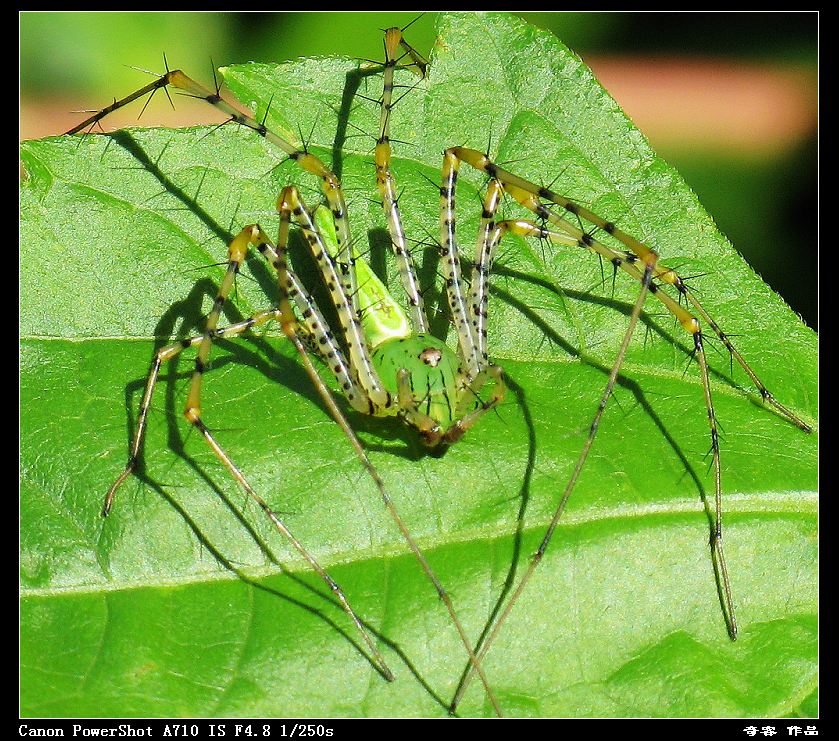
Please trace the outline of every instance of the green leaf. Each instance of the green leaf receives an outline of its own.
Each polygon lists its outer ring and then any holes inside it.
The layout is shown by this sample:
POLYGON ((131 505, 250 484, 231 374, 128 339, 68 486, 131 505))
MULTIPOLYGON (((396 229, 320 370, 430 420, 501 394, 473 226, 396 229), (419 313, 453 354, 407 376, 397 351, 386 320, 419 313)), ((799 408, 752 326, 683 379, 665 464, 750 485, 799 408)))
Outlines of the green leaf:
MULTIPOLYGON (((24 143, 21 200, 21 713, 38 716, 443 716, 466 664, 465 653, 443 607, 381 504, 374 487, 278 330, 216 345, 201 401, 205 419, 250 481, 342 586, 398 676, 390 685, 380 677, 327 588, 275 531, 181 417, 192 368, 191 352, 164 367, 150 417, 142 470, 119 491, 110 517, 100 518, 103 495, 123 466, 154 349, 199 331, 224 269, 227 242, 242 225, 256 221, 275 232, 274 202, 282 185, 298 183, 311 206, 319 201, 317 185, 249 130, 140 130, 24 143)), ((709 338, 713 396, 721 426, 725 543, 740 631, 734 644, 727 638, 708 546, 713 490, 706 411, 690 339, 651 297, 583 472, 543 563, 486 659, 485 670, 506 714, 542 716, 774 716, 802 714, 816 706, 816 441, 762 405, 746 377, 709 338)), ((647 241, 668 265, 690 276, 705 305, 778 399, 813 424, 817 405, 816 336, 756 276, 719 232, 677 173, 659 158, 578 58, 551 36, 504 15, 444 16, 427 80, 401 73, 399 83, 416 86, 394 108, 395 171, 407 231, 418 241, 438 232, 440 154, 446 145, 489 146, 515 172, 567 194, 647 241)), ((398 421, 349 416, 405 519, 445 586, 474 641, 541 538, 587 434, 639 287, 586 253, 509 239, 500 250, 490 304, 490 352, 512 382, 505 404, 443 455, 430 455, 398 421)), ((277 131, 305 133, 309 147, 339 173, 348 196, 354 234, 370 240, 370 262, 385 278, 395 276, 375 186, 371 137, 378 120, 380 77, 343 58, 226 68, 226 82, 248 104, 277 131)), ((231 323, 276 301, 275 278, 253 257, 225 316, 231 323)), ((481 176, 464 166, 458 192, 460 240, 470 253, 480 213, 481 176)), ((493 714, 478 681, 471 684, 461 714, 493 714)), ((422 285, 435 281, 435 251, 417 249, 422 285)), ((444 312, 433 320, 438 333, 448 329, 444 312)), ((442 306, 433 289, 427 296, 433 310, 442 306)))

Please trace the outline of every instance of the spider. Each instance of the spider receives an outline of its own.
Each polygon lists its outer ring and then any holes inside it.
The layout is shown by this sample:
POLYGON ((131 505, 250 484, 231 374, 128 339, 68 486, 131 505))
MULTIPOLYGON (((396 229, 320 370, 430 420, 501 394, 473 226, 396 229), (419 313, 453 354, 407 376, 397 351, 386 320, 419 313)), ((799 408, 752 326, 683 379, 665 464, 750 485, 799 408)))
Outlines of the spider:
MULTIPOLYGON (((184 415, 226 468, 327 583, 356 626, 381 673, 389 680, 394 675, 342 590, 251 485, 202 419, 201 405, 202 382, 213 344, 276 320, 294 347, 314 387, 376 484, 396 524, 447 607, 471 663, 497 712, 501 709, 480 663, 543 555, 584 464, 648 295, 654 295, 690 336, 699 365, 708 417, 715 482, 715 518, 711 547, 723 594, 723 609, 731 638, 736 635, 736 619, 722 547, 720 461, 717 429, 700 320, 712 330, 749 375, 765 401, 805 432, 810 426, 773 397, 676 271, 659 263, 658 254, 614 224, 552 189, 518 176, 493 161, 489 153, 455 145, 445 150, 440 191, 440 231, 438 245, 448 306, 458 341, 454 350, 431 334, 420 283, 404 230, 391 163, 390 127, 395 67, 406 64, 422 75, 425 62, 403 38, 401 28, 386 31, 380 127, 375 150, 376 180, 408 309, 406 313, 368 266, 350 233, 346 195, 337 177, 320 158, 267 128, 264 121, 243 114, 222 99, 217 88, 210 91, 176 70, 90 117, 68 133, 85 130, 113 111, 142 96, 170 86, 209 102, 286 153, 302 170, 318 178, 328 207, 311 208, 295 186, 284 187, 276 201, 281 223, 275 243, 258 224, 247 224, 230 243, 227 268, 203 333, 158 350, 149 375, 127 465, 108 492, 102 513, 108 514, 116 492, 136 468, 160 367, 188 348, 198 348, 184 415), (484 416, 503 402, 507 389, 502 368, 490 362, 487 338, 489 279, 499 245, 508 233, 547 244, 593 252, 640 285, 624 337, 581 454, 537 554, 478 651, 470 641, 447 594, 398 512, 376 468, 309 357, 313 354, 321 360, 353 411, 374 417, 399 416, 430 449, 455 444, 484 416), (276 270, 280 306, 260 311, 243 321, 221 328, 218 322, 251 246, 276 270), (472 269, 462 267, 456 238, 455 195, 460 165, 465 163, 488 177, 472 269), (299 227, 328 292, 329 311, 322 311, 286 258, 291 225, 299 227), (505 197, 531 211, 530 218, 502 219, 496 214, 505 197), (678 301, 663 290, 668 286, 675 291, 678 301)), ((451 706, 456 707, 468 684, 469 672, 451 706)))

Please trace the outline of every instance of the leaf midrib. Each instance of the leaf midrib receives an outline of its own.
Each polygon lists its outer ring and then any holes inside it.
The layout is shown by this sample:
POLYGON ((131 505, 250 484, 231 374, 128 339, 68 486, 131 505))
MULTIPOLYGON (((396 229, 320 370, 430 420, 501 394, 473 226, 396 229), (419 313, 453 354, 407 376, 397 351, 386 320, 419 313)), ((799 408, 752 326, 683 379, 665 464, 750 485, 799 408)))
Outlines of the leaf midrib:
MULTIPOLYGON (((673 381, 701 388, 701 380, 693 374, 689 376, 679 371, 627 361, 622 364, 619 377, 642 376, 660 380, 673 381)), ((125 336, 67 337, 47 335, 20 335, 19 340, 23 342, 65 342, 79 344, 102 342, 125 342, 148 343, 161 341, 176 342, 176 338, 169 337, 135 336, 125 336)), ((576 357, 518 355, 501 352, 493 354, 493 359, 503 366, 504 361, 511 361, 515 363, 536 363, 548 365, 567 366, 576 364, 588 367, 598 362, 596 357, 586 354, 586 361, 576 357)), ((711 385, 715 398, 718 394, 737 399, 751 398, 751 390, 742 388, 732 382, 711 377, 711 385)), ((803 410, 792 409, 802 417, 809 417, 803 410)), ((283 340, 278 334, 274 339, 283 340)))
MULTIPOLYGON (((574 528, 602 522, 635 522, 662 517, 670 517, 701 514, 701 506, 695 498, 686 498, 661 504, 625 505, 564 514, 560 528, 574 528)), ((806 518, 815 514, 818 507, 818 493, 814 491, 726 494, 726 515, 744 515, 777 514, 788 518, 795 516, 806 518)), ((130 591, 140 589, 174 587, 223 581, 238 581, 241 577, 227 569, 216 573, 205 573, 169 579, 141 580, 111 580, 100 584, 37 588, 21 588, 22 597, 45 597, 69 594, 94 594, 102 592, 130 591)), ((444 537, 423 538, 420 544, 426 554, 441 548, 475 542, 499 542, 511 538, 511 533, 498 534, 497 522, 488 527, 467 528, 454 533, 443 533, 444 537)), ((412 557, 401 544, 389 547, 335 551, 325 556, 319 555, 319 562, 326 568, 379 560, 386 561, 396 558, 412 557)), ((283 569, 258 567, 244 569, 241 573, 252 579, 263 579, 283 573, 305 573, 310 570, 302 558, 283 562, 283 569)), ((522 539, 544 532, 544 523, 521 529, 522 539)))

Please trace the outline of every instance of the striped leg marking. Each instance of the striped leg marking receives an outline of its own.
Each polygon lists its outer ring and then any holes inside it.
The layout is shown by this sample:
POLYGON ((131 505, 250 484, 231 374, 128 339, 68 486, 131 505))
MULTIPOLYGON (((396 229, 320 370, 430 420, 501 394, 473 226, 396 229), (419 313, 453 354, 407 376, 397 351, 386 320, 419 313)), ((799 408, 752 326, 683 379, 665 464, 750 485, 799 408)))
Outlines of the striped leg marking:
POLYGON ((398 28, 387 29, 385 37, 385 57, 383 91, 380 103, 381 110, 380 131, 375 150, 376 178, 401 281, 407 296, 412 324, 416 333, 427 333, 429 329, 422 294, 420 290, 412 257, 407 245, 396 195, 395 181, 390 168, 392 153, 389 134, 390 118, 393 106, 394 70, 397 65, 396 52, 400 45, 405 43, 398 28))

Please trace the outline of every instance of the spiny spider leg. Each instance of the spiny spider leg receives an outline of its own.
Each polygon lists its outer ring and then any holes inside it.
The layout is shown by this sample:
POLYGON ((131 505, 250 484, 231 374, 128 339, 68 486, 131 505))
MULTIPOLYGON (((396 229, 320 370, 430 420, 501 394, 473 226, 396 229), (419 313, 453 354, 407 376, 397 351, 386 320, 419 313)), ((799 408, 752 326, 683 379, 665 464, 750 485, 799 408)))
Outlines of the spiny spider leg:
POLYGON ((203 375, 207 367, 213 341, 220 337, 234 337, 249 329, 279 317, 280 312, 275 309, 262 311, 242 322, 219 329, 218 321, 240 267, 245 258, 254 227, 247 227, 234 238, 229 247, 227 269, 207 319, 204 334, 166 346, 157 352, 148 378, 129 459, 125 469, 108 491, 102 511, 103 517, 108 515, 117 489, 136 468, 146 426, 148 413, 162 362, 173 360, 182 350, 197 344, 198 348, 184 415, 199 432, 219 459, 252 499, 263 511, 280 534, 285 536, 328 586, 359 631, 381 673, 389 681, 394 681, 395 677, 358 616, 339 586, 287 527, 281 519, 257 493, 227 453, 218 443, 202 420, 200 399, 203 375))
POLYGON ((389 134, 390 121, 393 104, 394 70, 397 64, 395 55, 400 43, 404 43, 399 28, 391 28, 386 31, 384 40, 385 56, 383 90, 381 101, 380 134, 375 147, 375 158, 377 186, 380 194, 401 281, 408 299, 411 320, 416 333, 427 333, 429 329, 422 294, 419 287, 413 262, 406 240, 396 195, 395 181, 390 168, 392 153, 389 134))
POLYGON ((489 279, 495 251, 502 235, 500 231, 496 230, 495 215, 503 193, 503 185, 497 180, 491 179, 487 186, 483 204, 483 208, 476 247, 476 254, 472 275, 470 298, 471 302, 470 306, 475 337, 478 344, 477 350, 482 362, 488 364, 487 339, 487 314, 489 279))
MULTIPOLYGON (((702 307, 676 271, 660 264, 656 253, 640 241, 584 207, 548 189, 537 185, 500 167, 479 151, 462 147, 452 147, 444 153, 444 184, 447 171, 456 170, 459 162, 464 161, 491 178, 484 206, 482 239, 485 252, 508 231, 549 240, 556 244, 582 247, 603 256, 642 283, 642 296, 649 292, 660 300, 692 337, 698 363, 710 430, 714 475, 715 516, 710 536, 712 559, 721 591, 723 613, 730 639, 735 640, 737 633, 736 617, 722 540, 722 510, 720 449, 717 422, 712 399, 709 372, 699 321, 676 301, 660 289, 662 284, 671 284, 697 309, 757 386, 763 399, 804 432, 811 432, 811 427, 785 407, 778 403, 719 327, 702 307), (553 232, 525 221, 509 221, 496 226, 497 234, 488 239, 489 223, 497 203, 497 183, 517 201, 542 219, 559 227, 563 233, 553 232), (631 251, 631 255, 611 249, 546 206, 543 200, 553 203, 611 235, 631 251), (645 266, 642 272, 636 264, 640 260, 645 266)), ((596 428, 595 424, 589 437, 537 555, 479 650, 479 658, 483 658, 541 558, 587 456, 596 428)), ((455 710, 469 684, 471 668, 464 677, 451 707, 455 710)), ((475 310, 483 304, 473 296, 474 327, 482 328, 480 312, 475 310)), ((616 374, 622 360, 620 355, 613 369, 616 374)), ((602 407, 594 421, 598 424, 602 407)))
MULTIPOLYGON (((379 474, 368 458, 360 442, 313 365, 304 344, 296 332, 297 321, 291 309, 290 300, 294 285, 288 274, 285 247, 291 213, 303 228, 319 267, 323 272, 338 265, 344 274, 325 277, 339 315, 346 313, 349 317, 342 325, 350 352, 350 363, 358 378, 358 390, 367 407, 365 413, 375 415, 391 405, 393 400, 379 382, 375 368, 368 366, 369 355, 364 342, 353 341, 358 323, 359 297, 345 198, 338 179, 318 157, 298 148, 249 115, 240 112, 214 92, 205 88, 179 70, 168 71, 155 81, 93 115, 66 133, 73 134, 93 126, 107 115, 142 96, 172 86, 212 105, 230 116, 230 120, 250 128, 283 151, 303 170, 317 177, 332 214, 337 244, 336 257, 328 258, 317 238, 317 229, 309 226, 311 219, 294 189, 285 189, 278 202, 281 218, 281 238, 275 251, 280 288, 283 331, 296 348, 307 372, 333 417, 350 441, 357 455, 377 486, 387 508, 409 546, 446 607, 469 657, 473 670, 478 673, 495 712, 501 716, 501 710, 448 595, 399 516, 379 474)), ((265 506, 227 455, 218 445, 200 418, 198 399, 200 381, 193 379, 186 417, 198 429, 232 474, 274 521, 275 517, 265 506)), ((234 241, 245 253, 248 242, 269 244, 262 230, 255 226, 245 229, 234 241)), ((196 363, 196 374, 200 375, 207 352, 201 342, 196 363)), ((130 473, 127 468, 113 486, 109 498, 130 473)), ((387 143, 387 118, 381 134, 387 143)), ((414 280, 413 269, 407 266, 405 272, 414 280)), ((388 169, 389 156, 384 156, 384 171, 388 169)), ((382 95, 383 108, 388 96, 382 95)), ((330 362, 332 372, 340 376, 330 362)), ((285 527, 276 520, 276 527, 285 527)), ((387 668, 386 675, 393 676, 387 668)))
MULTIPOLYGON (((107 492, 101 514, 106 517, 110 511, 116 491, 122 484, 136 469, 147 423, 147 417, 161 365, 177 356, 183 350, 201 342, 205 338, 203 334, 164 347, 157 351, 147 381, 141 405, 136 429, 126 467, 107 492)), ((273 309, 260 312, 246 320, 214 331, 213 337, 233 337, 254 326, 258 326, 278 316, 278 311, 273 309)))
MULTIPOLYGON (((614 223, 604 219, 590 210, 551 190, 537 185, 500 167, 479 151, 462 147, 454 147, 447 151, 477 169, 503 182, 505 191, 539 216, 546 219, 581 241, 581 246, 588 247, 596 243, 595 239, 545 206, 542 201, 548 201, 561 207, 568 213, 576 215, 620 241, 640 259, 646 259, 652 250, 639 240, 618 228, 614 223)), ((812 428, 791 411, 776 400, 726 335, 713 320, 694 294, 675 270, 659 264, 653 277, 666 284, 670 284, 694 306, 702 319, 706 321, 757 387, 761 397, 792 423, 805 432, 812 432, 812 428)))
MULTIPOLYGON (((304 344, 298 337, 295 329, 297 322, 290 307, 288 297, 295 289, 290 279, 286 254, 289 228, 292 214, 304 231, 310 244, 315 249, 324 250, 317 228, 299 199, 296 188, 288 187, 281 193, 277 204, 281 219, 277 245, 273 250, 275 257, 272 263, 277 271, 280 290, 283 330, 296 347, 306 370, 334 419, 349 440, 356 454, 373 480, 388 511, 427 577, 443 602, 469 656, 471 666, 478 673, 490 701, 498 715, 502 715, 500 707, 455 610, 450 597, 430 565, 399 514, 377 470, 373 465, 355 433, 330 392, 311 362, 304 344)), ((270 242, 261 230, 251 240, 263 254, 270 246, 270 242)), ((337 283, 334 290, 342 291, 341 283, 337 283)), ((338 298, 336 310, 342 302, 338 298)), ((355 269, 351 261, 351 272, 355 269)))
MULTIPOLYGON (((322 190, 335 220, 335 229, 339 247, 339 261, 342 265, 349 262, 350 232, 346 203, 343 191, 336 176, 319 158, 296 146, 281 136, 268 129, 265 124, 240 111, 221 97, 218 91, 212 92, 189 77, 182 70, 169 70, 152 83, 99 111, 65 133, 69 135, 88 129, 114 111, 147 94, 152 95, 158 90, 171 86, 185 92, 188 96, 203 100, 229 116, 229 120, 251 129, 287 154, 302 170, 320 179, 322 190)), ((349 292, 354 298, 358 286, 352 285, 349 292)))
POLYGON ((459 161, 453 154, 446 151, 442 168, 442 183, 440 189, 440 243, 441 269, 445 281, 447 298, 454 325, 457 332, 460 354, 468 380, 476 377, 481 369, 482 358, 475 330, 475 322, 471 314, 464 288, 456 238, 456 224, 455 195, 459 161))
MULTIPOLYGON (((595 416, 590 426, 588 435, 562 496, 540 545, 515 590, 508 599, 504 608, 480 647, 478 652, 479 660, 483 660, 503 624, 541 561, 576 483, 594 441, 600 421, 615 384, 647 295, 655 266, 655 256, 653 252, 652 262, 646 263, 639 293, 630 315, 628 325, 612 368, 595 416)), ((470 669, 464 676, 451 705, 450 712, 455 712, 469 684, 472 673, 470 669)))

